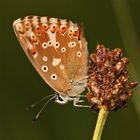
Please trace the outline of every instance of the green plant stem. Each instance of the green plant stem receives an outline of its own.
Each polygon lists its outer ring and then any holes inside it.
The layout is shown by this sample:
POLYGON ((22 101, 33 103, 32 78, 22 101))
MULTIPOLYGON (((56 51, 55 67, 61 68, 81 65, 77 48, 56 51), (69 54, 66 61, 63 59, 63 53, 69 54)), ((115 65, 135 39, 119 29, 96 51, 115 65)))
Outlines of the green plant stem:
POLYGON ((93 136, 93 139, 91 140, 100 140, 102 135, 103 130, 106 120, 108 113, 107 108, 104 106, 103 105, 100 109, 97 120, 96 125, 93 136))

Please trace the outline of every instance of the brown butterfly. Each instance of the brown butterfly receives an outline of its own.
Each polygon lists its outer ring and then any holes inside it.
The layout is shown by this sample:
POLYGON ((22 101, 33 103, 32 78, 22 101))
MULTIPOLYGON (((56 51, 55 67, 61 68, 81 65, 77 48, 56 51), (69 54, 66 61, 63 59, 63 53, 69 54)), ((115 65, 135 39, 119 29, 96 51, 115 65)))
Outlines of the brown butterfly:
POLYGON ((83 32, 80 26, 76 24, 69 20, 63 19, 53 18, 34 16, 28 16, 26 17, 17 19, 13 24, 14 31, 24 51, 34 67, 40 75, 49 86, 56 91, 56 101, 63 104, 69 101, 69 100, 73 100, 74 106, 82 106, 77 104, 80 100, 80 95, 85 89, 87 82, 86 78, 87 72, 87 58, 88 52, 87 47, 87 43, 83 35, 83 32))

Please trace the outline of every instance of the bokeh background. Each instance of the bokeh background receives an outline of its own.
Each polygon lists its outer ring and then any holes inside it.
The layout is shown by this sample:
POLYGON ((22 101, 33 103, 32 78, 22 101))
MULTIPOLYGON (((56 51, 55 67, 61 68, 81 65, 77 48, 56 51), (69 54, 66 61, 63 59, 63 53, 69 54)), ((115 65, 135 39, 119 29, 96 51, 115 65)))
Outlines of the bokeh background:
MULTIPOLYGON (((32 120, 42 105, 39 105, 30 111, 25 111, 25 107, 45 96, 54 92, 41 78, 35 70, 25 55, 19 44, 13 31, 12 24, 14 20, 20 17, 31 15, 48 16, 53 17, 66 18, 84 24, 85 36, 87 40, 90 53, 95 51, 95 47, 98 42, 105 45, 105 46, 113 49, 118 47, 123 49, 124 55, 129 58, 130 62, 128 69, 130 73, 130 81, 140 81, 140 41, 139 43, 140 35, 140 1, 138 0, 86 0, 31 0, 1 0, 0 3, 0 74, 0 140, 75 140, 91 140, 94 127, 96 122, 97 114, 90 109, 78 108, 73 107, 72 102, 65 105, 59 105, 56 103, 50 103, 37 122, 33 124, 32 120)), ((102 138, 104 140, 127 140, 140 139, 140 87, 138 86, 134 91, 134 95, 130 100, 127 108, 110 113, 106 123, 102 138)))

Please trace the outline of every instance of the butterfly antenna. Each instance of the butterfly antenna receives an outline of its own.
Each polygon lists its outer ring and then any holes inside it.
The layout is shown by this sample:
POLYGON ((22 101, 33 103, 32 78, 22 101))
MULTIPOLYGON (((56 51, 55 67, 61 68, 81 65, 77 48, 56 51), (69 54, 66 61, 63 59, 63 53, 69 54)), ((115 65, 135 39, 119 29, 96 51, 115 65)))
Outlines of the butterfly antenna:
POLYGON ((56 97, 58 95, 55 95, 48 100, 47 101, 40 110, 37 114, 33 120, 34 123, 39 117, 41 113, 50 101, 56 97))
POLYGON ((51 94, 49 95, 44 97, 32 104, 27 107, 26 106, 26 110, 28 110, 34 107, 38 104, 50 97, 55 95, 56 94, 51 94))

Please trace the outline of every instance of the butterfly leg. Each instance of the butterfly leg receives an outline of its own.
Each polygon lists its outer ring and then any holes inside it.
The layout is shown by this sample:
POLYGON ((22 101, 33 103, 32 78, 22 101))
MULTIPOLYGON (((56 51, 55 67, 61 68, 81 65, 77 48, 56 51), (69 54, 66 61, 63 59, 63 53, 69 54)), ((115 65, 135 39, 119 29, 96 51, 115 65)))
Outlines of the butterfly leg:
POLYGON ((77 103, 81 103, 85 101, 83 100, 79 100, 80 101, 77 103))
POLYGON ((81 105, 77 103, 84 102, 84 100, 80 100, 80 96, 76 96, 78 97, 74 98, 73 103, 74 106, 77 107, 83 107, 90 108, 90 106, 86 105, 81 105))

